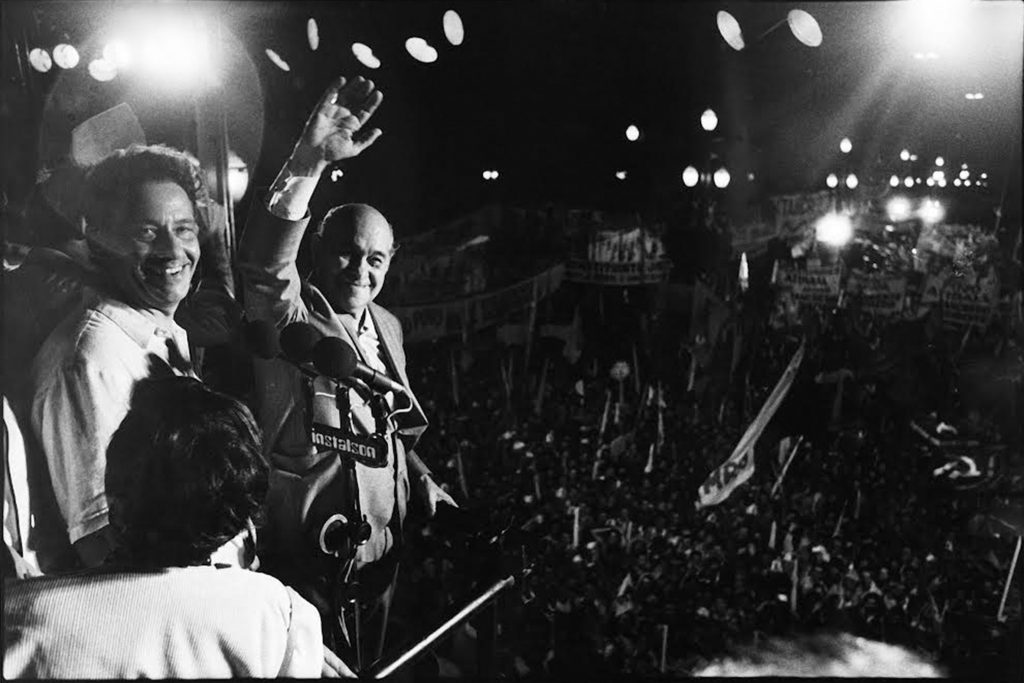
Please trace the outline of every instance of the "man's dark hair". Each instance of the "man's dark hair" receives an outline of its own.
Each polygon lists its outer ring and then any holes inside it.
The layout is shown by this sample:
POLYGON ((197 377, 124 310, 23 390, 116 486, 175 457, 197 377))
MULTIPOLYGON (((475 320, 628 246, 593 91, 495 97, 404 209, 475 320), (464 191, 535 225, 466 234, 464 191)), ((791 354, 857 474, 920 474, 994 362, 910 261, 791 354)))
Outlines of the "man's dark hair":
POLYGON ((118 537, 120 559, 134 567, 190 566, 207 564, 211 553, 245 529, 250 519, 259 522, 268 485, 268 467, 263 459, 259 430, 249 410, 237 400, 211 390, 195 379, 181 377, 141 380, 133 392, 130 409, 112 439, 107 452, 106 490, 110 508, 110 522, 118 537))
POLYGON ((207 236, 209 229, 207 211, 210 202, 208 193, 198 162, 185 153, 164 145, 136 145, 112 153, 99 162, 87 174, 83 210, 86 221, 86 233, 107 231, 111 226, 117 210, 133 188, 144 182, 169 180, 182 187, 193 204, 201 238, 207 236))

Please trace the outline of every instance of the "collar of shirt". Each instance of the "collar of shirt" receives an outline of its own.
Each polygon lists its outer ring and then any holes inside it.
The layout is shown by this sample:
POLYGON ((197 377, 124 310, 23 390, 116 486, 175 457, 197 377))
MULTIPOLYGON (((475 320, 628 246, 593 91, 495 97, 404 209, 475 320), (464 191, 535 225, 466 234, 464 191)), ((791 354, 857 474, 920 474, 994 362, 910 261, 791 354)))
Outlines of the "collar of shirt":
POLYGON ((136 343, 146 349, 154 336, 173 339, 183 355, 188 353, 187 335, 184 329, 172 321, 158 321, 156 315, 149 311, 138 309, 115 299, 99 296, 93 306, 95 310, 108 318, 120 328, 136 343))

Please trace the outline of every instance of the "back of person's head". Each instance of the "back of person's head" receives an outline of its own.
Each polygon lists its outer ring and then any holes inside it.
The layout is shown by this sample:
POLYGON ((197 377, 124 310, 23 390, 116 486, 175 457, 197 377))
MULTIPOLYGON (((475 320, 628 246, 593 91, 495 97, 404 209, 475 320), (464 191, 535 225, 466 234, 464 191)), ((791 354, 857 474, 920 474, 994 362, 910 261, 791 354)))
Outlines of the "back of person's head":
POLYGON ((197 161, 188 154, 164 145, 134 145, 115 151, 98 163, 88 172, 83 201, 83 210, 87 236, 103 232, 113 227, 122 204, 130 194, 132 188, 148 181, 172 181, 184 190, 194 206, 202 237, 209 231, 206 211, 210 201, 207 188, 197 161))
POLYGON ((106 490, 110 507, 110 522, 118 537, 118 559, 134 567, 190 566, 207 564, 212 553, 260 519, 268 484, 268 468, 263 458, 258 428, 249 410, 237 400, 212 390, 196 380, 182 376, 140 381, 133 393, 130 409, 112 439, 107 452, 106 490))
POLYGON ((770 639, 761 645, 738 648, 735 653, 716 661, 693 674, 698 677, 841 677, 944 678, 944 673, 936 665, 901 647, 869 640, 848 634, 819 634, 791 639, 770 639))

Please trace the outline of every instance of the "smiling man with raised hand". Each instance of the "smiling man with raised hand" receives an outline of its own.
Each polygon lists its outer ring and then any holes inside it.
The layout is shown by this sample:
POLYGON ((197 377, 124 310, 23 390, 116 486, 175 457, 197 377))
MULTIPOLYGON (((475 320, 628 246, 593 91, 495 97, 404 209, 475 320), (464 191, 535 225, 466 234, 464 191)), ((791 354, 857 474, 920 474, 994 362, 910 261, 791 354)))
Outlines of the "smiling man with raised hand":
POLYGON ((30 414, 33 433, 46 458, 51 481, 70 541, 86 567, 100 564, 112 548, 104 483, 106 447, 127 411, 132 390, 139 380, 156 375, 176 374, 194 377, 186 332, 174 322, 174 314, 189 292, 200 254, 200 236, 206 229, 204 209, 209 199, 198 169, 186 155, 167 147, 136 145, 109 155, 88 173, 84 213, 89 257, 99 275, 95 290, 86 295, 82 307, 54 329, 35 358, 30 375, 30 414))
MULTIPOLYGON (((386 426, 387 464, 381 468, 355 464, 361 511, 369 525, 369 536, 354 555, 361 596, 361 646, 352 661, 367 663, 381 654, 401 542, 401 532, 411 491, 417 492, 432 515, 439 502, 455 505, 412 449, 428 422, 408 383, 400 322, 373 301, 383 286, 395 249, 393 230, 381 212, 365 204, 345 204, 329 211, 310 236, 313 270, 309 278, 302 279, 295 261, 309 221, 308 203, 322 173, 330 163, 353 158, 374 143, 382 131, 363 127, 384 98, 372 82, 359 77, 348 82, 342 77, 329 86, 312 113, 294 149, 263 204, 249 219, 238 249, 247 316, 273 323, 279 330, 294 322, 309 323, 321 336, 338 338, 349 345, 363 363, 404 386, 410 407, 393 413, 386 426)), ((363 435, 380 432, 367 390, 346 387, 327 377, 305 378, 296 368, 280 360, 256 360, 256 409, 271 467, 267 527, 261 534, 263 567, 294 587, 321 608, 325 623, 336 623, 332 595, 338 563, 321 550, 325 520, 351 511, 344 465, 338 451, 314 446, 310 425, 321 424, 363 435)), ((354 651, 351 626, 346 625, 336 646, 345 654, 354 651)), ((405 408, 406 398, 389 401, 389 409, 405 408)))

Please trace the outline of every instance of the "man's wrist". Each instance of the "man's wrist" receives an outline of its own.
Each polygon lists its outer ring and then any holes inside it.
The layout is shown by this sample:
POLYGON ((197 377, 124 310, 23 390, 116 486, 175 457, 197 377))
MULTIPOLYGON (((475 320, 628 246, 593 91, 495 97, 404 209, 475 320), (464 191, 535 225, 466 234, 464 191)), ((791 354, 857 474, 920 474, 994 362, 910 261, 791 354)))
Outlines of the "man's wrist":
POLYGON ((300 142, 296 146, 285 165, 284 170, 289 175, 295 177, 318 178, 326 168, 328 164, 323 155, 323 150, 306 145, 300 142))

